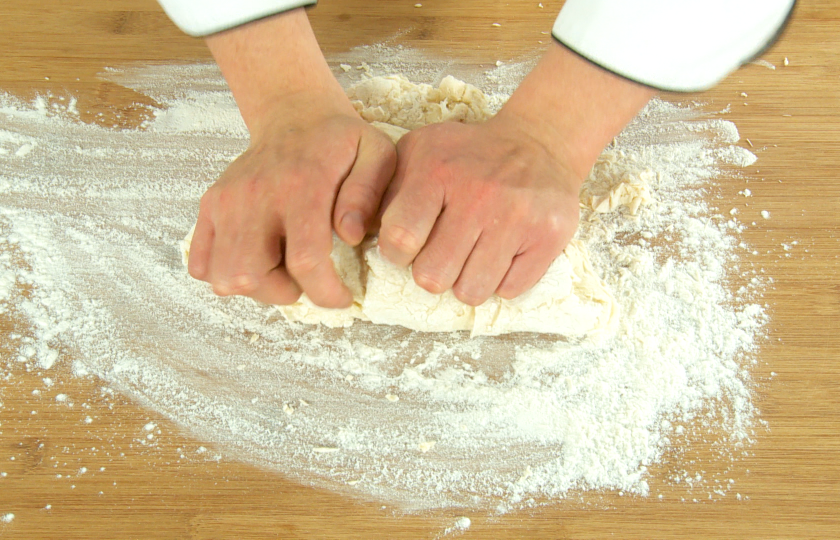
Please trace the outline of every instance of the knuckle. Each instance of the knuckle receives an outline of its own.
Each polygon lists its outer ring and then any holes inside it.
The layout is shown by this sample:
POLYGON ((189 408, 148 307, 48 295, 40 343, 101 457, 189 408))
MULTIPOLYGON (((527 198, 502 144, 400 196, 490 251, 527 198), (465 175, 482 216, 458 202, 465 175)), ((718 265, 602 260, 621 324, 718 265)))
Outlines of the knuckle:
POLYGON ((564 230, 565 222, 564 218, 561 214, 557 213, 551 213, 546 219, 544 225, 544 229, 553 237, 557 237, 564 230))
POLYGON ((368 183, 353 183, 346 186, 346 190, 342 191, 337 204, 341 204, 349 209, 356 209, 364 211, 369 211, 379 200, 381 196, 378 190, 368 183))
POLYGON ((218 188, 211 187, 204 193, 200 199, 199 204, 199 214, 212 214, 215 207, 218 196, 218 188))
POLYGON ((231 294, 249 296, 256 292, 259 288, 259 281, 255 276, 246 274, 234 275, 227 284, 231 294))
POLYGON ((211 206, 210 210, 215 214, 223 215, 235 209, 237 198, 230 187, 226 187, 222 188, 217 188, 211 200, 211 206))
POLYGON ((317 269, 324 261, 324 257, 320 257, 317 253, 310 249, 305 249, 291 252, 286 254, 286 268, 294 275, 305 275, 317 269))
POLYGON ((206 266, 198 263, 194 263, 191 259, 188 265, 188 272, 190 276, 197 280, 202 281, 206 281, 207 270, 206 266))
POLYGON ((218 296, 224 297, 233 294, 229 288, 226 283, 219 281, 212 281, 211 284, 213 292, 218 296))
POLYGON ((527 222, 533 219, 533 207, 532 202, 523 197, 515 197, 510 203, 508 209, 511 219, 515 223, 522 223, 527 222))
POLYGON ((264 187, 268 180, 267 178, 261 175, 254 176, 249 176, 242 179, 240 183, 240 190, 247 198, 256 198, 262 195, 264 187))
POLYGON ((410 254, 418 252, 422 246, 422 243, 417 235, 412 231, 406 227, 398 225, 384 225, 381 242, 401 253, 410 254))

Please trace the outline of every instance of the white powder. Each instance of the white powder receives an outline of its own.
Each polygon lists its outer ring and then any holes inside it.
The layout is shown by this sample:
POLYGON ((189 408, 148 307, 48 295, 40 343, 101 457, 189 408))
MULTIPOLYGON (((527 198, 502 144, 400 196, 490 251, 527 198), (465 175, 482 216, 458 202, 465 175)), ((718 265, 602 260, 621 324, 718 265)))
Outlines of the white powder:
MULTIPOLYGON (((242 298, 218 298, 184 272, 176 246, 195 220, 199 198, 212 180, 247 146, 247 133, 215 66, 152 67, 111 73, 113 78, 165 104, 141 129, 110 130, 78 122, 77 115, 0 96, 0 304, 9 317, 31 325, 19 344, 32 346, 34 353, 8 360, 7 370, 37 365, 48 371, 66 356, 84 359, 72 365, 75 375, 88 373, 164 415, 233 458, 255 463, 306 483, 365 498, 373 497, 409 509, 455 506, 505 510, 547 503, 580 491, 610 489, 644 496, 665 482, 726 492, 729 484, 711 474, 696 482, 696 473, 716 466, 681 458, 690 441, 710 442, 724 469, 751 439, 755 415, 749 370, 765 315, 754 302, 764 285, 760 278, 742 285, 737 268, 748 252, 740 241, 741 223, 710 210, 711 184, 726 167, 749 165, 755 156, 735 145, 738 130, 728 121, 702 118, 700 111, 654 101, 606 151, 591 180, 593 184, 648 170, 650 203, 639 206, 635 216, 621 208, 609 214, 583 210, 579 238, 588 246, 594 265, 618 299, 624 316, 618 335, 603 342, 577 344, 535 334, 469 339, 463 334, 422 334, 364 323, 344 329, 289 325, 272 309, 242 298), (647 468, 668 458, 664 472, 652 476, 647 468)), ((354 51, 334 61, 345 85, 364 76, 401 72, 418 82, 437 83, 448 71, 490 92, 489 103, 497 109, 528 65, 511 63, 487 73, 421 58, 414 52, 380 47, 354 51), (356 65, 366 59, 368 70, 341 71, 339 63, 356 65)))
POLYGON ((455 533, 461 533, 469 529, 471 525, 471 520, 467 517, 459 517, 451 527, 448 527, 443 531, 442 536, 446 536, 455 533))
POLYGON ((6 524, 10 523, 14 520, 15 516, 13 513, 7 513, 1 516, 0 517, 0 522, 6 524))

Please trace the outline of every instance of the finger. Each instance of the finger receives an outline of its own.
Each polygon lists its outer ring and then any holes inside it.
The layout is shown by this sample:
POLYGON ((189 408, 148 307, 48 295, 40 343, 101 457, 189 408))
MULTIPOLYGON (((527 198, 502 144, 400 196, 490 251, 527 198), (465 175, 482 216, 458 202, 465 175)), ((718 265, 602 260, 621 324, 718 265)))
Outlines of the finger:
POLYGON ((382 198, 378 211, 373 220, 370 229, 372 233, 379 235, 381 232, 382 222, 384 215, 399 192, 404 181, 408 159, 405 157, 411 155, 411 150, 414 146, 413 142, 416 137, 416 131, 410 131, 397 141, 396 151, 397 159, 395 170, 382 198))
POLYGON ((358 245, 362 240, 369 229, 379 208, 382 197, 394 173, 396 165, 396 151, 394 145, 384 136, 372 131, 366 131, 360 139, 356 159, 350 172, 342 184, 337 197, 333 214, 334 227, 340 238, 350 245, 358 245))
POLYGON ((241 231, 231 253, 228 263, 226 283, 230 294, 248 296, 263 303, 284 305, 292 303, 298 299, 301 293, 300 288, 282 265, 282 228, 279 223, 272 223, 274 230, 272 234, 267 234, 255 223, 253 228, 241 231))
POLYGON ((408 160, 403 160, 398 154, 398 164, 394 180, 389 188, 390 200, 381 220, 379 243, 382 254, 393 263, 402 267, 410 265, 425 244, 429 235, 443 208, 443 192, 434 178, 418 170, 411 170, 408 166, 408 160))
POLYGON ((189 248, 188 265, 188 272, 194 278, 199 280, 206 281, 208 276, 208 271, 214 239, 214 230, 212 222, 200 216, 195 226, 189 248))
POLYGON ((240 257, 237 251, 242 249, 243 236, 245 241, 252 241, 254 237, 250 235, 241 235, 243 225, 237 218, 237 214, 229 213, 220 215, 220 219, 214 224, 214 238, 207 269, 207 281, 212 285, 214 293, 220 296, 227 296, 235 294, 247 294, 250 290, 247 283, 240 283, 234 279, 238 273, 244 273, 237 263, 240 257))
POLYGON ((473 250, 480 235, 478 226, 467 221, 450 206, 442 212, 434 226, 424 246, 414 261, 412 269, 414 280, 422 288, 434 294, 440 294, 451 288, 458 278, 468 257, 473 250))
POLYGON ((382 199, 376 221, 380 222, 388 208, 399 191, 399 189, 404 181, 409 161, 408 157, 412 155, 417 133, 417 131, 408 131, 398 142, 396 146, 397 152, 397 159, 396 166, 393 177, 382 199))
POLYGON ((273 269, 261 278, 257 287, 249 296, 254 299, 266 304, 279 305, 288 305, 297 301, 301 294, 301 290, 297 283, 294 281, 285 268, 278 267, 273 269))
POLYGON ((331 214, 335 193, 322 181, 319 185, 310 187, 300 203, 288 209, 286 225, 287 242, 285 258, 285 265, 289 273, 303 290, 316 305, 329 308, 342 308, 350 306, 353 299, 351 293, 338 276, 330 256, 333 244, 331 214))
POLYGON ((550 265, 559 254, 550 249, 541 249, 539 245, 535 246, 515 256, 507 273, 496 290, 496 294, 503 298, 512 299, 531 289, 543 276, 550 265))
POLYGON ((282 237, 282 224, 273 212, 266 211, 267 201, 263 199, 249 200, 247 205, 239 192, 221 191, 219 197, 219 211, 214 230, 214 243, 208 267, 208 280, 212 285, 215 293, 220 296, 237 295, 250 296, 259 288, 261 279, 280 263, 280 241, 282 237))
POLYGON ((516 253, 516 245, 509 239, 509 235, 505 235, 498 231, 492 231, 484 230, 467 260, 462 271, 453 288, 453 292, 457 298, 468 305, 477 306, 485 302, 496 290, 508 271, 512 260, 516 253))

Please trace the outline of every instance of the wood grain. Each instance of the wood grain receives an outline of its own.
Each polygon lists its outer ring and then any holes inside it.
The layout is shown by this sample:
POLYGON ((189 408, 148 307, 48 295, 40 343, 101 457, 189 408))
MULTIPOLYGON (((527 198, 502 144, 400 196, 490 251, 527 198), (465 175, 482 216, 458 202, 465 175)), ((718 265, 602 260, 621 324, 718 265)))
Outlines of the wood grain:
MULTIPOLYGON (((840 217, 840 31, 840 3, 803 0, 784 38, 765 56, 777 69, 748 65, 714 89, 701 95, 667 95, 668 100, 703 100, 713 110, 732 104, 728 116, 752 144, 760 160, 743 177, 719 187, 722 197, 758 224, 744 234, 760 254, 757 264, 776 280, 765 298, 771 312, 770 334, 756 370, 760 408, 770 430, 757 433, 757 444, 726 473, 736 480, 736 489, 720 501, 683 502, 668 494, 661 500, 602 494, 540 510, 496 517, 467 512, 474 524, 461 538, 840 538, 840 217), (749 200, 735 195, 748 185, 754 194, 749 200), (793 240, 799 244, 788 253, 780 246, 793 240), (761 221, 759 210, 770 210, 772 219, 761 221)), ((337 538, 393 539, 434 538, 461 513, 447 510, 412 516, 302 486, 279 476, 216 455, 215 449, 178 431, 177 427, 119 396, 109 397, 96 381, 73 378, 61 371, 52 375, 62 392, 73 397, 74 407, 61 407, 32 393, 44 374, 23 373, 0 383, 0 472, 0 513, 14 512, 15 520, 0 527, 1 538, 284 539, 337 538), (154 444, 144 443, 143 425, 152 420, 162 428, 154 444)), ((78 96, 83 118, 105 124, 136 122, 145 97, 96 77, 104 67, 140 62, 184 62, 210 59, 201 41, 182 35, 151 0, 4 1, 0 7, 0 90, 23 96, 50 91, 78 96)), ((400 42, 439 54, 484 63, 533 55, 548 44, 547 32, 561 3, 543 0, 544 10, 535 1, 437 0, 389 2, 325 0, 310 15, 326 52, 338 52, 401 35, 400 42)), ((21 322, 0 316, 0 335, 15 331, 21 322)), ((3 339, 0 348, 4 360, 12 354, 3 339)), ((709 449, 695 448, 699 458, 709 449)))

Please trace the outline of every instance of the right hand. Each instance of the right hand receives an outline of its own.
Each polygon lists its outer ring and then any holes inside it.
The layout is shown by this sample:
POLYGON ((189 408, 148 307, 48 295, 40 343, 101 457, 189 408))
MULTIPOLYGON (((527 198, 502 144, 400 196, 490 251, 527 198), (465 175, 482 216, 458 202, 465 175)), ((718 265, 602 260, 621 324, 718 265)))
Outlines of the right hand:
POLYGON ((345 242, 354 245, 360 243, 374 220, 381 198, 395 170, 396 150, 390 139, 358 116, 347 99, 313 103, 306 96, 288 97, 253 129, 251 146, 236 159, 202 198, 196 227, 191 246, 188 270, 193 277, 210 283, 217 295, 244 295, 269 304, 291 304, 304 292, 315 304, 330 308, 349 307, 353 296, 336 273, 331 258, 333 228, 345 242))

